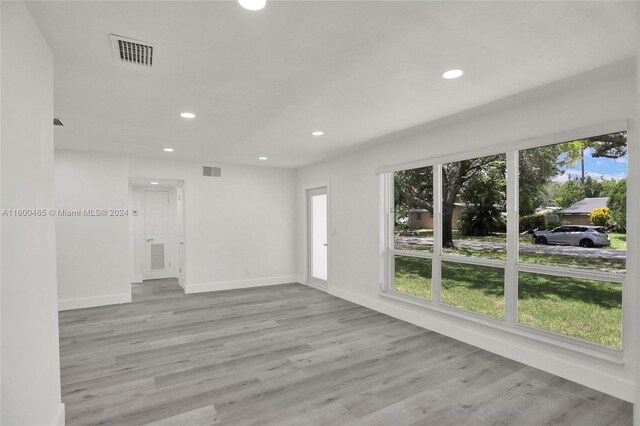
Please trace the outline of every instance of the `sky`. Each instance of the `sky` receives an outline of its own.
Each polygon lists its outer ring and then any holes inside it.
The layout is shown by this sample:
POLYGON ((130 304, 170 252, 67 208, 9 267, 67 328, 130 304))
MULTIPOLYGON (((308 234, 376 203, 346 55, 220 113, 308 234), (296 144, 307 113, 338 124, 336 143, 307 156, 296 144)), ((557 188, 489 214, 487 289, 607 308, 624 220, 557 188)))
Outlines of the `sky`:
MULTIPOLYGON (((593 149, 588 149, 585 153, 585 176, 590 176, 596 179, 604 178, 605 179, 621 179, 627 177, 627 155, 618 159, 600 158, 596 158, 592 157, 593 149)), ((558 182, 563 182, 568 180, 569 176, 573 179, 581 177, 581 166, 579 161, 570 167, 564 169, 565 171, 564 175, 557 176, 554 180, 558 182)))

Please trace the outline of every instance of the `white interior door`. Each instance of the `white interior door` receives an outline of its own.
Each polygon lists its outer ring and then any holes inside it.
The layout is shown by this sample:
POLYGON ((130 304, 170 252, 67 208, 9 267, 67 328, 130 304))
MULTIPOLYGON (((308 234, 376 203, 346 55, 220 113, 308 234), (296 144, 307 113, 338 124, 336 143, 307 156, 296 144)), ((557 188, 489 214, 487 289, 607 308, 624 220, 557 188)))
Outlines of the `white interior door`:
POLYGON ((158 191, 144 190, 144 197, 145 250, 144 273, 143 279, 150 279, 167 278, 171 276, 170 249, 170 228, 169 219, 170 197, 169 191, 158 191))
POLYGON ((328 272, 328 202, 327 187, 307 190, 308 232, 308 283, 317 286, 327 288, 328 272))

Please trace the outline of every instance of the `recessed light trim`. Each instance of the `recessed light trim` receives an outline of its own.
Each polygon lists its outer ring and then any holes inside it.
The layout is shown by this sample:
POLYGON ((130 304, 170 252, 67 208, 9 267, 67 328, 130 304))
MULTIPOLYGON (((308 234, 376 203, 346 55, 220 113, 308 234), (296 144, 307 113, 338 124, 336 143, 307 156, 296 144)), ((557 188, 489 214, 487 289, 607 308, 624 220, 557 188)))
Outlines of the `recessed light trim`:
POLYGON ((238 0, 238 3, 244 8, 248 10, 255 11, 256 11, 260 10, 264 8, 266 4, 266 0, 238 0))
POLYGON ((458 69, 453 69, 445 71, 442 75, 443 79, 455 79, 461 77, 464 73, 462 70, 458 69))
POLYGON ((310 134, 313 136, 317 136, 316 137, 322 136, 324 135, 324 131, 323 131, 317 130, 319 131, 314 131, 310 134))
POLYGON ((164 148, 163 151, 168 152, 174 152, 174 149, 172 148, 164 148))
POLYGON ((184 112, 179 115, 184 118, 191 119, 195 118, 197 116, 193 113, 189 112, 184 112))
POLYGON ((150 182, 151 185, 159 185, 159 182, 150 182))
POLYGON ((268 157, 264 156, 260 156, 259 158, 258 156, 258 160, 264 161, 268 160, 268 157))

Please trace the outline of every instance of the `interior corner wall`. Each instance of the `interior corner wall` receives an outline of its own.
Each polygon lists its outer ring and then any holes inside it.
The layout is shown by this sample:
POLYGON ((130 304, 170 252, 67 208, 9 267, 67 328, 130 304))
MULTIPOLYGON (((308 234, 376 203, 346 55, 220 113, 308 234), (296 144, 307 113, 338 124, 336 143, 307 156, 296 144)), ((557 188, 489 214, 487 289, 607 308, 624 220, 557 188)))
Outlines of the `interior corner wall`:
MULTIPOLYGON (((129 178, 184 180, 185 272, 185 290, 189 293, 295 282, 295 170, 273 168, 222 165, 222 178, 202 177, 202 163, 194 161, 151 159, 123 155, 63 150, 55 150, 57 209, 130 209, 129 178)), ((58 273, 60 308, 65 309, 125 302, 123 294, 129 294, 134 265, 129 236, 130 220, 126 217, 67 217, 57 217, 58 273)))
MULTIPOLYGON (((64 408, 61 402, 55 255, 55 219, 49 215, 24 217, 3 215, 1 221, 1 376, 1 425, 43 425, 64 424, 64 408)), ((1 84, 1 209, 49 209, 54 207, 53 162, 53 57, 24 2, 1 2, 1 49, 2 55, 1 84)))
MULTIPOLYGON (((305 186, 328 180, 331 186, 330 215, 331 219, 329 292, 337 296, 552 373, 630 401, 635 399, 635 346, 638 338, 633 322, 625 327, 623 338, 626 346, 624 366, 545 343, 521 337, 480 324, 382 297, 379 293, 381 276, 380 269, 381 250, 380 235, 380 181, 375 169, 387 166, 494 147, 498 150, 517 142, 633 117, 635 76, 628 75, 606 79, 566 92, 544 97, 527 97, 519 104, 508 109, 475 115, 440 127, 435 127, 319 164, 298 169, 297 200, 298 276, 306 276, 305 186)), ((625 317, 633 318, 638 305, 632 302, 637 296, 638 276, 629 276, 624 295, 632 301, 625 306, 625 317)), ((629 251, 629 259, 637 258, 638 253, 629 251)))

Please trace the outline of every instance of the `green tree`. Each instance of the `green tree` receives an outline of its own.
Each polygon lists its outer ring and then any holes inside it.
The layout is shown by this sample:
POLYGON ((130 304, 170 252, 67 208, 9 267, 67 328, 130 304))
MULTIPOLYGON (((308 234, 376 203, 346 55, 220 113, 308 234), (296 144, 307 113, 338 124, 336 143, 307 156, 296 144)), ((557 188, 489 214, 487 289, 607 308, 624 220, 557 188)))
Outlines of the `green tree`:
POLYGON ((627 196, 626 179, 622 179, 616 183, 609 194, 607 205, 610 211, 611 217, 611 224, 614 229, 621 232, 626 232, 626 200, 627 196))
POLYGON ((422 168, 394 172, 394 201, 396 214, 403 212, 407 212, 411 209, 416 208, 426 209, 433 215, 433 178, 432 167, 426 167, 422 168))
POLYGON ((555 183, 552 179, 562 174, 564 168, 573 164, 579 159, 582 144, 574 142, 558 144, 520 151, 519 158, 520 165, 519 170, 519 208, 521 216, 534 214, 536 207, 554 204, 557 204, 550 199, 555 197, 547 193, 548 189, 553 188, 555 183))
POLYGON ((585 190, 583 185, 579 179, 569 179, 569 180, 560 184, 559 188, 559 192, 557 197, 555 201, 559 206, 564 208, 568 207, 576 202, 581 200, 585 198, 585 190))
POLYGON ((506 156, 496 156, 494 160, 486 163, 482 170, 466 182, 461 190, 459 198, 467 206, 463 209, 458 222, 458 230, 462 235, 475 236, 485 236, 504 229, 505 225, 501 212, 505 210, 506 198, 506 156))

